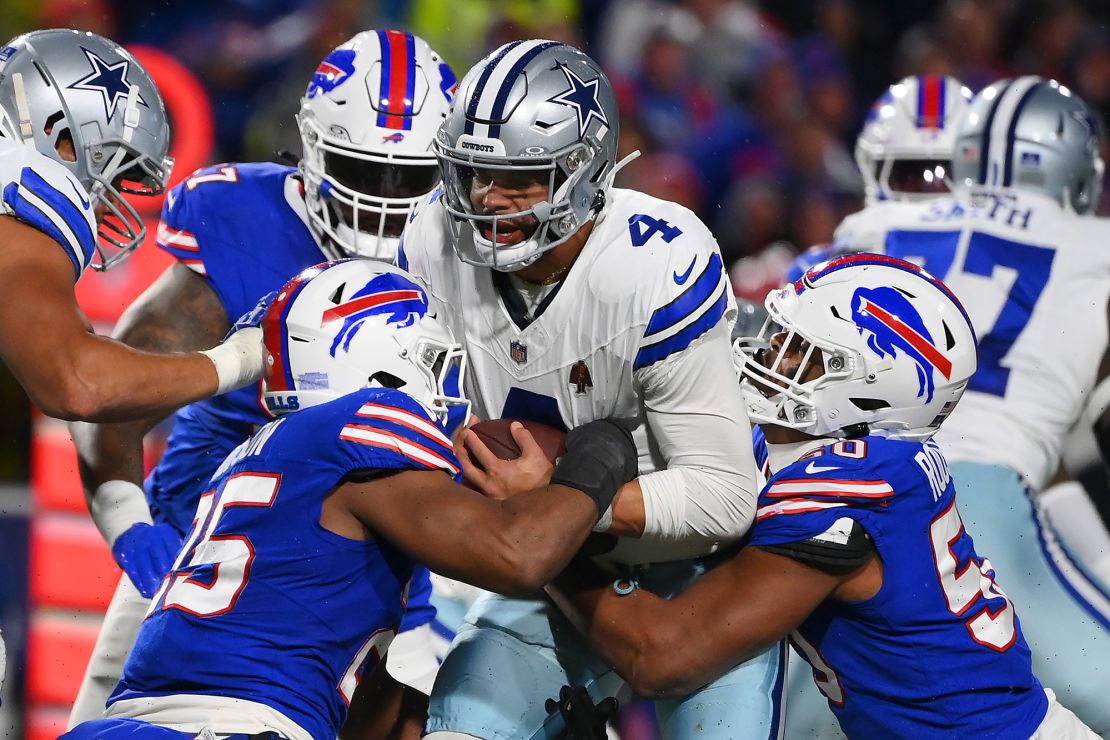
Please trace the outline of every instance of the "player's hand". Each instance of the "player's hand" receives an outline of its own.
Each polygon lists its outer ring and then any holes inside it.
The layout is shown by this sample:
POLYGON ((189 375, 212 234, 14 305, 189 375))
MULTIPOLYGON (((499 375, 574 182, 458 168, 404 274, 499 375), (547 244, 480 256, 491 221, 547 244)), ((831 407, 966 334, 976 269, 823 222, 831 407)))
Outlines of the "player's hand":
POLYGON ((203 352, 215 365, 218 381, 217 394, 225 393, 255 382, 261 377, 264 367, 265 354, 262 331, 260 324, 270 304, 276 295, 276 291, 263 296, 252 309, 242 316, 234 323, 221 344, 203 352))
POLYGON ((149 524, 140 522, 133 525, 117 538, 112 547, 112 553, 117 563, 130 579, 144 598, 151 598, 170 569, 181 546, 183 537, 169 524, 149 524))
POLYGON ((460 435, 459 456, 465 478, 471 486, 488 497, 499 500, 507 499, 517 494, 547 485, 554 467, 530 432, 520 422, 513 422, 510 426, 510 432, 522 454, 514 460, 502 460, 490 450, 479 437, 468 429, 460 435))

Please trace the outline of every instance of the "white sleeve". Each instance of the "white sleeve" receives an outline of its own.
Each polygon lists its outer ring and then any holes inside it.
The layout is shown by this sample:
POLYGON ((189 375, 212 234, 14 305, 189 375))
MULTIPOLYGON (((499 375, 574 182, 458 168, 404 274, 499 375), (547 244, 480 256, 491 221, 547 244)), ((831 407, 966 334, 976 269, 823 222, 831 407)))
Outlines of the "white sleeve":
MULTIPOLYGON (((753 520, 758 492, 757 474, 749 424, 733 365, 727 322, 723 321, 684 350, 635 373, 642 388, 648 423, 668 467, 639 477, 647 517, 643 538, 669 543, 688 543, 692 556, 713 550, 713 545, 734 542, 745 534, 753 520)), ((677 555, 673 546, 667 552, 677 555)))

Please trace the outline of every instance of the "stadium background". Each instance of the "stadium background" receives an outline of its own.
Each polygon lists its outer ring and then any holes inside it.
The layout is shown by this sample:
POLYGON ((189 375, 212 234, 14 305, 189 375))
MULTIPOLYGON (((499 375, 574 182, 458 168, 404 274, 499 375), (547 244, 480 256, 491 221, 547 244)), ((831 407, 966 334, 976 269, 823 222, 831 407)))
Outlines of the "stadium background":
MULTIPOLYGON (((461 75, 490 49, 515 38, 546 37, 577 44, 601 62, 614 82, 621 108, 621 154, 639 148, 644 155, 622 172, 617 183, 679 202, 698 212, 718 237, 737 294, 757 299, 777 282, 798 249, 829 240, 839 219, 862 205, 862 184, 851 152, 872 100, 904 74, 952 73, 975 91, 998 78, 1020 74, 1051 76, 1074 88, 1101 118, 1104 160, 1110 161, 1110 5, 1101 0, 439 0, 0 0, 0 39, 40 27, 67 26, 99 32, 129 46, 150 69, 166 97, 174 132, 175 183, 199 166, 221 161, 274 159, 282 149, 300 155, 294 112, 311 72, 329 50, 363 28, 401 27, 423 36, 461 75)), ((0 372, 0 624, 8 645, 8 669, 0 709, 0 734, 36 740, 58 735, 119 572, 86 515, 66 426, 33 412, 14 378, 0 372)), ((170 261, 152 245, 159 204, 146 202, 150 242, 118 270, 85 276, 77 289, 82 305, 101 331, 108 332, 121 311, 170 261)), ((643 712, 625 715, 625 737, 651 737, 643 712)), ((1088 470, 1090 484, 1104 486, 1103 472, 1088 470)), ((1110 214, 1110 190, 1106 188, 1099 213, 1110 214)), ((157 438, 150 443, 149 462, 158 456, 157 438)))

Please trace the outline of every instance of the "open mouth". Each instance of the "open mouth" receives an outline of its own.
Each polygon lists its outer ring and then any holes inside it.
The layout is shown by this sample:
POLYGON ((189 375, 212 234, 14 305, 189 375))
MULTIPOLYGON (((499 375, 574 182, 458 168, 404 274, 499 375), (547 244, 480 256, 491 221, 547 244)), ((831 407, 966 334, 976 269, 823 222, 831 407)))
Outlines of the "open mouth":
POLYGON ((481 235, 485 240, 499 244, 515 244, 523 241, 526 237, 525 232, 518 227, 508 222, 499 222, 495 237, 493 225, 489 223, 481 223, 479 226, 479 231, 481 235))

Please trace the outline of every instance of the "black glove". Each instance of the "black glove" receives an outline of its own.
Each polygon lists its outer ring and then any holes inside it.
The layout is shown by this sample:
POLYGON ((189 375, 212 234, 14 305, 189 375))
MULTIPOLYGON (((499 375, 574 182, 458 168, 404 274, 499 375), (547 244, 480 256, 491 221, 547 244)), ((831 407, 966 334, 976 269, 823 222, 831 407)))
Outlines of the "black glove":
POLYGON ((567 434, 565 442, 568 452, 558 460, 549 482, 578 489, 590 497, 596 503, 599 518, 609 508, 616 493, 623 484, 635 478, 638 470, 638 454, 630 432, 619 423, 606 419, 589 422, 573 429, 567 434))
POLYGON ((565 740, 603 740, 607 737, 606 728, 607 721, 615 716, 619 705, 617 699, 609 697, 595 705, 585 688, 581 686, 562 686, 560 690, 558 699, 546 699, 545 708, 550 715, 558 711, 564 722, 565 728, 562 735, 557 736, 565 740))

